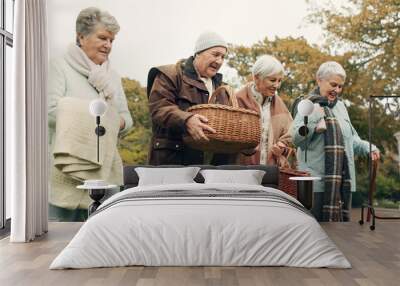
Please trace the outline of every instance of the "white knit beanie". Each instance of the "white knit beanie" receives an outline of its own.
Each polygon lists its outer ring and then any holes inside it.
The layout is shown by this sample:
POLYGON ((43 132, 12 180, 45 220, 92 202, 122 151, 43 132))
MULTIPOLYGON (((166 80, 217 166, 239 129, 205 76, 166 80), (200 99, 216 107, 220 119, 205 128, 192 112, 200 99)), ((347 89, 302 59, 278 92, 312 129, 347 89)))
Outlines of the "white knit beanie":
POLYGON ((208 32, 203 32, 198 38, 195 44, 194 52, 196 54, 213 47, 219 46, 224 47, 227 49, 227 44, 223 38, 219 35, 217 33, 210 31, 206 31, 208 32))

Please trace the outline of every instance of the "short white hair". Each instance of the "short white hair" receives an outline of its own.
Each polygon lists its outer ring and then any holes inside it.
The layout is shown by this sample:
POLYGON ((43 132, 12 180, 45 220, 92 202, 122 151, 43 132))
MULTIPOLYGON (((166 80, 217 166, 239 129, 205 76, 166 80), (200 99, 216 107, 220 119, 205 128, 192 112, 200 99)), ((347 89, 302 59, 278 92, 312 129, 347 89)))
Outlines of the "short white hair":
POLYGON ((79 35, 87 36, 95 32, 96 27, 100 24, 103 25, 106 30, 114 34, 114 35, 118 33, 120 29, 120 27, 116 19, 106 11, 103 11, 95 7, 89 7, 80 11, 80 12, 76 20, 76 42, 79 47, 79 35))
POLYGON ((270 55, 264 55, 260 57, 259 57, 255 63, 254 64, 252 70, 253 77, 258 76, 262 79, 267 78, 265 77, 285 72, 284 71, 284 68, 281 62, 274 57, 270 55))
POLYGON ((346 78, 346 73, 343 67, 337 62, 333 61, 329 61, 320 65, 320 66, 316 74, 317 79, 327 79, 332 76, 336 75, 341 77, 344 81, 346 78))

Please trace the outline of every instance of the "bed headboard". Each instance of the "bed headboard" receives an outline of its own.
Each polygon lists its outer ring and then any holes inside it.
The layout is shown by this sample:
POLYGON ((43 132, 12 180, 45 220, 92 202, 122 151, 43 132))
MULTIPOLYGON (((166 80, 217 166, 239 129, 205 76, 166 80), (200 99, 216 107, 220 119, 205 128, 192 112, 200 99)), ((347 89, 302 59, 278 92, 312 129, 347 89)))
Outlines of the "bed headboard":
MULTIPOLYGON (((262 185, 269 187, 278 188, 279 170, 276 166, 272 165, 222 165, 218 166, 206 165, 190 165, 192 166, 196 166, 202 169, 242 170, 254 169, 258 170, 262 170, 267 171, 262 180, 262 185)), ((136 167, 162 168, 175 167, 185 167, 181 165, 161 165, 157 166, 147 165, 129 165, 124 167, 124 189, 134 187, 138 185, 139 178, 135 170, 136 167)), ((200 183, 204 183, 204 179, 199 172, 195 179, 196 182, 200 183)))

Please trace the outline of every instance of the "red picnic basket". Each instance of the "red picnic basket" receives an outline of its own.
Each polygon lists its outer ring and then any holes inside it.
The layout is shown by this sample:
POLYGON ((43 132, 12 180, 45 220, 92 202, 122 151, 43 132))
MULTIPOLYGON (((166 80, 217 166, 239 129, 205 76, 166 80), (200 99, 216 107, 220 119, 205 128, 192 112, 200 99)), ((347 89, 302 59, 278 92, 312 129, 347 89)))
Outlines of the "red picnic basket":
POLYGON ((294 148, 288 147, 286 151, 286 155, 279 158, 278 162, 279 170, 279 174, 278 189, 292 196, 297 199, 297 181, 293 180, 290 180, 290 177, 308 177, 311 175, 307 172, 303 171, 297 169, 296 152, 294 148))

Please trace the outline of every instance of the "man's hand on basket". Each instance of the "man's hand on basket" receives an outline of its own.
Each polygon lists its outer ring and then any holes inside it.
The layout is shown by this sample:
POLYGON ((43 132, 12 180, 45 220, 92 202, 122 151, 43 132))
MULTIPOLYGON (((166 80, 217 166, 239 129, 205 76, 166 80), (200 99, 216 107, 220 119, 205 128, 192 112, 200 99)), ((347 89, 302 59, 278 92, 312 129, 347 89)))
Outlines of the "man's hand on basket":
POLYGON ((205 135, 204 130, 208 131, 212 133, 216 133, 216 130, 211 127, 207 125, 208 119, 202 115, 196 114, 192 116, 186 121, 186 127, 187 131, 192 138, 197 141, 202 140, 204 140, 209 141, 208 137, 205 135))

